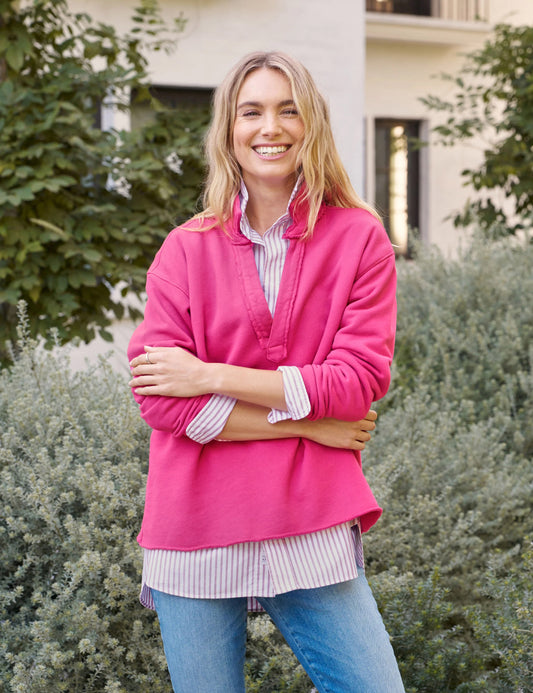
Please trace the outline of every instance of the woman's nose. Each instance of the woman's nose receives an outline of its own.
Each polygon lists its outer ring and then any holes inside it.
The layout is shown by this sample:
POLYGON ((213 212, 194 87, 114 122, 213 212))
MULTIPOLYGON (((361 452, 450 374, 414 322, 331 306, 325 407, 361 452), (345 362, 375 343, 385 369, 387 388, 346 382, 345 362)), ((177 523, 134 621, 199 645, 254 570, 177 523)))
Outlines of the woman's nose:
POLYGON ((262 124, 262 134, 267 135, 272 135, 277 134, 281 131, 281 127, 279 119, 277 114, 269 114, 265 113, 262 124))

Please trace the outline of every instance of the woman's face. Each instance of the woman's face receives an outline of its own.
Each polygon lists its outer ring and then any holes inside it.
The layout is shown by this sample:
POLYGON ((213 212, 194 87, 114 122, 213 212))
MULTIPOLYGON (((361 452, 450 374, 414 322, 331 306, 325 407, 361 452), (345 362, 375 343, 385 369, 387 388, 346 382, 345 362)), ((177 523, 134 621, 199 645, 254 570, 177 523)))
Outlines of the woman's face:
POLYGON ((265 68, 260 68, 250 73, 244 81, 238 94, 233 137, 234 152, 241 169, 244 182, 249 190, 258 185, 288 188, 294 185, 297 174, 297 160, 304 138, 304 125, 294 103, 289 81, 279 70, 265 68))

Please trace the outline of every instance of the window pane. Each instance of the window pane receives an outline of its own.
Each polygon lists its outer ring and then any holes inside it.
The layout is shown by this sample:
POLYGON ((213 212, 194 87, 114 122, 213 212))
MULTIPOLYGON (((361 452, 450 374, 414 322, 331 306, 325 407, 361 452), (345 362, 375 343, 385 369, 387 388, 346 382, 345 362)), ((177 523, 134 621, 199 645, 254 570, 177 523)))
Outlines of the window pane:
MULTIPOLYGON (((152 86, 149 92, 164 105, 170 108, 203 109, 210 108, 213 91, 209 89, 197 88, 184 88, 164 86, 152 86)), ((153 120, 154 113, 149 103, 145 101, 139 103, 136 99, 136 94, 134 90, 131 99, 131 126, 133 130, 153 120)))
POLYGON ((413 142, 419 135, 419 122, 378 119, 375 125, 375 203, 384 220, 385 225, 397 253, 404 255, 408 253, 408 239, 409 229, 419 228, 419 156, 413 142))
POLYGON ((431 7, 431 0, 367 0, 366 5, 366 11, 394 13, 415 15, 428 16, 432 16, 431 7))

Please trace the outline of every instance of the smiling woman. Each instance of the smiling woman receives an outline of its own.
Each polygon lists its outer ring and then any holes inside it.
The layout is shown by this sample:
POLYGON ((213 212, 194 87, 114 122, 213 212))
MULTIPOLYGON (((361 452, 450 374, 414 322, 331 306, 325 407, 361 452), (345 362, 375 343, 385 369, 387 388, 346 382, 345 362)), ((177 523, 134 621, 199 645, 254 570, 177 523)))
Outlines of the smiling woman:
POLYGON ((304 66, 282 53, 257 53, 245 57, 230 73, 215 94, 213 118, 207 140, 208 170, 203 212, 169 234, 148 272, 146 315, 130 341, 131 385, 142 415, 153 429, 144 518, 138 542, 145 548, 141 603, 157 610, 169 669, 175 692, 243 693, 247 608, 267 610, 321 693, 400 693, 403 689, 393 651, 364 574, 361 537, 382 513, 363 475, 360 454, 376 425, 371 403, 384 395, 389 385, 395 326, 395 263, 393 249, 379 220, 354 192, 334 145, 326 104, 304 66))

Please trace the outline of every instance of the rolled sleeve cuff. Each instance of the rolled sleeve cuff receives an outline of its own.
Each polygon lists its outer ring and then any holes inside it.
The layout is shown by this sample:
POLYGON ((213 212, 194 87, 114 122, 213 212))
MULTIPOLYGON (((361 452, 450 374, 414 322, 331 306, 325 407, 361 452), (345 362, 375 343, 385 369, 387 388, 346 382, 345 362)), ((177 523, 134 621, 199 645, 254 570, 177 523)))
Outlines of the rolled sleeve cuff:
POLYGON ((222 395, 214 394, 205 406, 189 424, 186 430, 186 434, 189 438, 198 443, 203 444, 209 443, 218 436, 224 427, 236 403, 236 399, 222 395))
POLYGON ((292 366, 280 366, 278 370, 282 371, 283 379, 283 385, 287 407, 287 411, 273 409, 269 412, 268 417, 269 423, 275 423, 280 421, 289 419, 296 420, 304 418, 308 415, 311 409, 311 405, 300 370, 296 367, 292 366))

